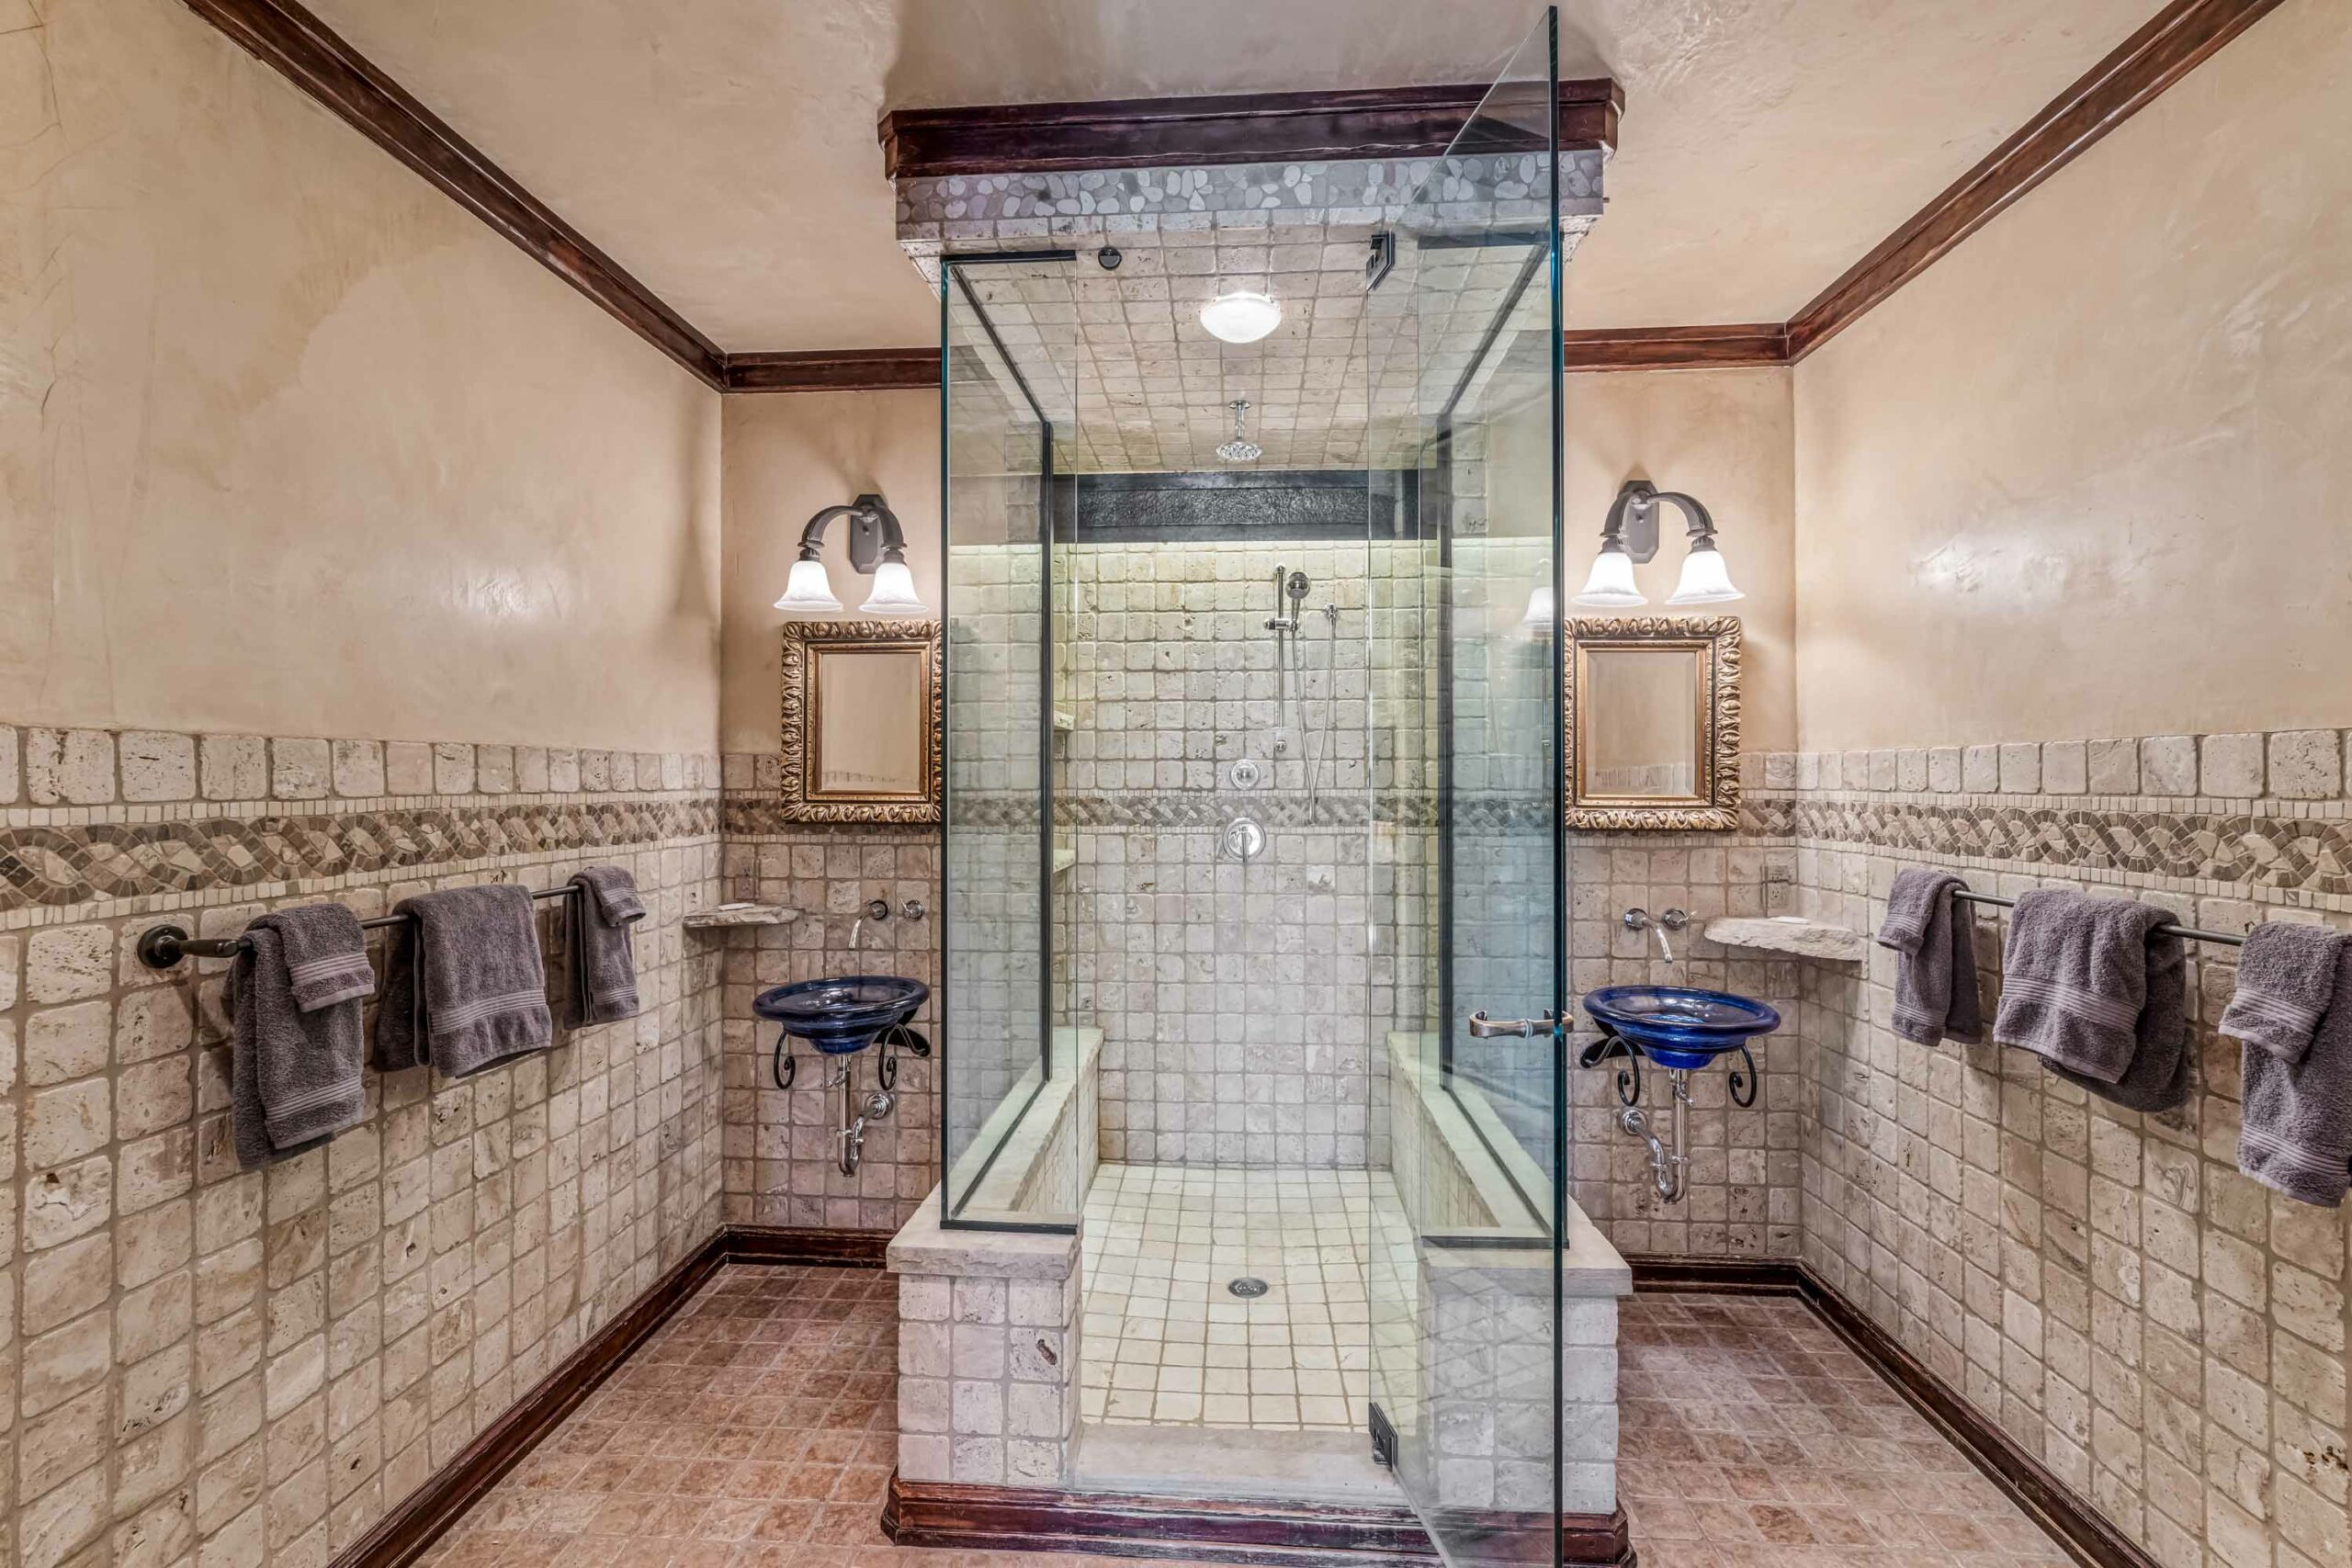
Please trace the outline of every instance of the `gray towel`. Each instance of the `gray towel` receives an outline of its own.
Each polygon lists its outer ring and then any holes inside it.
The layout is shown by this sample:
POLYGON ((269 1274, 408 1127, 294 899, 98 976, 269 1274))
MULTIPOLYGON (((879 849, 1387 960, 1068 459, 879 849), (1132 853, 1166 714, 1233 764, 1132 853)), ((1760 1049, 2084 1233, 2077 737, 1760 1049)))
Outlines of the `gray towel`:
POLYGON ((363 932, 352 913, 341 905, 320 903, 264 915, 247 926, 247 944, 232 964, 232 1135, 241 1168, 252 1169, 311 1147, 365 1118, 362 999, 374 992, 363 932))
POLYGON ((514 884, 491 884, 428 893, 400 902, 393 913, 412 917, 395 929, 375 1038, 377 1066, 387 1072, 430 1062, 449 1077, 464 1077, 514 1055, 549 1045, 553 1023, 545 998, 546 983, 530 892, 514 884))
POLYGON ((2290 1197, 2324 1207, 2339 1207, 2352 1180, 2352 942, 2337 942, 2331 971, 2332 997, 2306 1051, 2298 1061, 2284 1061, 2250 1043, 2242 1054, 2243 1103, 2237 1157, 2242 1172, 2290 1197))
POLYGON ((2234 992, 2220 1021, 2219 1030, 2290 1065, 2304 1057, 2335 992, 2338 953, 2345 941, 2343 933, 2319 924, 2267 922, 2256 926, 2248 935, 2241 956, 2234 992))
POLYGON ((2178 937, 2154 935, 2156 927, 2177 922, 2174 912, 2155 906, 2061 890, 2037 890, 2019 897, 2004 957, 2003 994, 1995 1027, 1996 1038, 2039 1054, 2057 1075, 2129 1110, 2160 1112, 2177 1109, 2188 1097, 2193 1080, 2187 1024, 2186 949, 2178 937))
POLYGON ((567 956, 571 983, 568 988, 567 1027, 577 1028, 634 1017, 639 1010, 633 956, 632 925, 647 914, 629 872, 616 865, 590 866, 569 880, 579 890, 566 899, 567 956))
POLYGON ((1933 1047, 1947 1036, 1971 1044, 1983 1039, 1983 1022, 1970 912, 1949 896, 1966 884, 1955 874, 1931 868, 1909 868, 1898 873, 1890 893, 1887 914, 1877 937, 1879 943, 1899 953, 1895 1001, 1891 1025, 1897 1036, 1933 1047))

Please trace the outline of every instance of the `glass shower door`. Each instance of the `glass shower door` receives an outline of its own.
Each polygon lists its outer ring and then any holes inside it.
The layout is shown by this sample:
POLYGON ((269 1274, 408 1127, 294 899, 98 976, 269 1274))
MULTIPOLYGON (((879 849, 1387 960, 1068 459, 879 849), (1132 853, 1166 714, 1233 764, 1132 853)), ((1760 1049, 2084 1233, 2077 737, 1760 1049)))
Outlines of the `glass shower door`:
POLYGON ((1561 405, 1555 17, 1548 11, 1396 225, 1396 268, 1366 303, 1377 423, 1393 462, 1419 468, 1419 528, 1389 576, 1396 615, 1415 651, 1400 660, 1380 719, 1395 763, 1391 824, 1398 1007, 1389 1041, 1392 1201, 1376 1202, 1367 1239, 1372 1434, 1445 1558, 1453 1564, 1559 1562, 1562 1513, 1582 1507, 1562 1417, 1560 1272, 1563 1084, 1564 858, 1558 798, 1561 405))

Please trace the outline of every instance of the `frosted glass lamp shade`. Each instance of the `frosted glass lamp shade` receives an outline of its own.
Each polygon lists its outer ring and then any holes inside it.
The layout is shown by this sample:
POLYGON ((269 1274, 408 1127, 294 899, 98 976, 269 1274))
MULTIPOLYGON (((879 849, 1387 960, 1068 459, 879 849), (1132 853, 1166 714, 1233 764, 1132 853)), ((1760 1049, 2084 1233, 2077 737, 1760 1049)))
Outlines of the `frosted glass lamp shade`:
POLYGON ((795 561, 791 569, 786 591, 773 607, 788 614, 809 615, 837 612, 843 608, 831 591, 824 565, 820 559, 805 558, 795 561))
POLYGON ((1237 344, 1253 343, 1265 337, 1280 324, 1283 312, 1279 304, 1264 294, 1251 291, 1237 291, 1218 297, 1201 309, 1199 319, 1203 328, 1223 342, 1237 344))
POLYGON ((859 609, 862 614, 876 615, 912 615, 923 614, 926 608, 918 595, 910 568, 904 562, 886 558, 876 565, 872 592, 859 609))
POLYGON ((1732 582, 1724 558, 1711 539, 1702 538, 1692 543, 1684 560, 1678 585, 1667 604, 1677 606, 1709 604, 1735 601, 1745 596, 1732 582))
POLYGON ((1577 604, 1606 608, 1628 608, 1645 604, 1647 601, 1635 585, 1632 560, 1619 542, 1611 538, 1596 557, 1586 584, 1572 601, 1577 604))
POLYGON ((1521 625, 1530 629, 1549 629, 1556 620, 1553 584, 1548 581, 1543 581, 1532 592, 1521 625))

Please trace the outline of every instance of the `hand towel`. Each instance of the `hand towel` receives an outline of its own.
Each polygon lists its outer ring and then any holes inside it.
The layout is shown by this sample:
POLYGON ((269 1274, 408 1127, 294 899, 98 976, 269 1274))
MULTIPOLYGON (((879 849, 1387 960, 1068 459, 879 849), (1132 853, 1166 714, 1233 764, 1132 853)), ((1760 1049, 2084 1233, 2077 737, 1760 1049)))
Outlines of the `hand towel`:
POLYGON ((375 1040, 377 1066, 387 1072, 430 1062, 449 1077, 464 1077, 517 1055, 547 1047, 552 1040, 552 1019, 545 998, 546 983, 530 892, 514 884, 490 884, 429 893, 400 902, 393 913, 411 917, 394 930, 375 1040))
POLYGON ((2221 1031, 2290 1065, 2301 1060, 2307 1052, 2335 992, 2338 950, 2345 942, 2344 934, 2322 924, 2264 922, 2249 932, 2241 955, 2235 989, 2218 1024, 2221 1031))
POLYGON ((2058 890, 2026 892, 2017 902, 2003 961, 2003 991, 1995 1026, 1996 1039, 2036 1052, 2049 1061, 2100 1083, 2111 1084, 2122 1077, 2140 1051, 2139 1025, 2151 976, 2150 931, 2175 919, 2170 912, 2150 905, 2058 890))
POLYGON ((589 866, 569 880, 579 890, 566 899, 566 960, 571 971, 566 1023, 571 1028, 627 1019, 640 1011, 634 968, 632 925, 647 914, 629 872, 615 865, 589 866))
POLYGON ((2290 1063, 2250 1043, 2242 1054, 2243 1103, 2237 1157, 2242 1172, 2290 1197, 2324 1207, 2339 1207, 2352 1180, 2352 942, 2337 942, 2332 974, 2332 998, 2301 1059, 2290 1063))
POLYGON ((2185 942, 2174 936, 2153 934, 2147 940, 2146 994, 2135 1024, 2133 1055, 2121 1076, 2110 1083, 2051 1062, 2052 1072, 2125 1109, 2157 1113, 2173 1111, 2186 1103, 2194 1083, 2188 1020, 2185 942))
POLYGON ((241 1168, 252 1169, 313 1146, 365 1118, 362 1000, 375 989, 362 931, 352 912, 339 904, 318 904, 266 914, 247 926, 245 947, 232 964, 232 1138, 241 1168))
POLYGON ((1972 1044, 1983 1039, 1983 1022, 1970 912, 1949 895, 1966 885, 1956 874, 1932 868, 1908 868, 1899 873, 1890 892, 1888 909, 1876 941, 1900 954, 1892 1029, 1900 1037, 1933 1047, 1947 1036, 1972 1044))

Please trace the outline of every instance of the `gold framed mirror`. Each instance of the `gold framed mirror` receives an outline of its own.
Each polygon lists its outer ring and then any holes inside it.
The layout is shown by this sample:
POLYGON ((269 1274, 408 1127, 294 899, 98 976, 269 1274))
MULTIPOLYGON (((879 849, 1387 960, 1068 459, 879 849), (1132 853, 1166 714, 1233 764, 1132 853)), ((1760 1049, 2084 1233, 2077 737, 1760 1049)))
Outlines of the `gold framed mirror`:
POLYGON ((782 814, 785 821, 907 825, 933 824, 941 821, 942 750, 939 715, 942 671, 940 625, 936 620, 789 621, 782 626, 782 814))
POLYGON ((1611 830, 1730 830, 1738 826, 1741 624, 1733 616, 1645 617, 1570 618, 1566 622, 1567 657, 1564 660, 1566 823, 1572 829, 1611 830))

